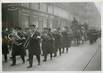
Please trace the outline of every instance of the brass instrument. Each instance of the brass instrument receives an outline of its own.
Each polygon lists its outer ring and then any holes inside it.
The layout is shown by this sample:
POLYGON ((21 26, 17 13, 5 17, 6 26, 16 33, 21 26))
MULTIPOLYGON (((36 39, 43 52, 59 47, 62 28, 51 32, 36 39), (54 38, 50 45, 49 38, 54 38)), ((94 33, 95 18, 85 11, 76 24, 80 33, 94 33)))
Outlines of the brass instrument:
POLYGON ((31 39, 35 33, 36 32, 34 32, 30 34, 27 39, 23 46, 26 48, 28 47, 30 41, 30 37, 31 39))
POLYGON ((29 36, 23 46, 26 48, 28 47, 26 46, 28 46, 30 41, 30 37, 29 36))
POLYGON ((8 36, 9 40, 12 41, 12 44, 19 45, 23 44, 16 41, 18 40, 21 40, 21 36, 20 38, 18 34, 17 33, 17 32, 13 33, 10 33, 8 36))

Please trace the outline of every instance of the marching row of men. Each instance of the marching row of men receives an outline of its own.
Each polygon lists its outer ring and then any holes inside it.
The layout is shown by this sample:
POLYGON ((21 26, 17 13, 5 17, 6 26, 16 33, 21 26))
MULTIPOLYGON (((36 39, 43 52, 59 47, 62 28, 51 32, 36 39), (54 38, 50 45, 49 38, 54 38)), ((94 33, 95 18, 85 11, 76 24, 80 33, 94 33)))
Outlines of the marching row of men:
POLYGON ((64 27, 65 30, 63 31, 62 32, 60 28, 57 28, 52 32, 50 28, 44 28, 42 33, 39 33, 35 25, 30 25, 30 27, 24 30, 23 30, 19 27, 11 28, 11 30, 5 29, 3 27, 2 36, 2 54, 3 52, 5 62, 7 62, 7 57, 8 59, 7 55, 10 51, 11 52, 11 56, 12 62, 11 66, 17 65, 16 64, 16 56, 20 56, 23 62, 24 65, 25 61, 25 57, 27 54, 28 58, 29 64, 28 68, 31 68, 33 64, 33 56, 35 55, 37 59, 38 63, 39 66, 41 61, 40 58, 41 60, 41 55, 44 56, 44 60, 42 61, 46 62, 47 61, 47 57, 49 53, 50 55, 50 59, 52 59, 52 57, 56 57, 58 54, 59 51, 59 55, 60 55, 66 51, 68 54, 68 48, 72 47, 71 46, 71 43, 73 40, 74 44, 79 45, 81 41, 83 42, 89 40, 90 44, 92 44, 96 41, 98 37, 101 37, 101 33, 99 30, 99 32, 95 29, 88 29, 88 25, 86 24, 80 25, 76 19, 74 18, 72 22, 71 28, 72 32, 70 32, 68 27, 64 27), (27 50, 28 52, 25 51, 27 50))
POLYGON ((14 28, 13 27, 12 32, 3 31, 3 37, 2 35, 3 41, 2 48, 2 52, 4 55, 5 62, 7 62, 7 55, 9 52, 9 50, 12 51, 11 56, 12 62, 11 66, 17 65, 16 64, 16 56, 20 56, 23 62, 24 65, 25 61, 25 57, 27 54, 26 50, 28 50, 28 56, 29 66, 26 68, 31 68, 33 65, 33 56, 35 55, 38 62, 38 65, 40 65, 41 59, 40 61, 41 57, 41 51, 43 53, 42 56, 43 54, 44 58, 43 62, 46 62, 47 61, 47 57, 49 53, 50 55, 50 59, 52 59, 52 57, 56 57, 58 52, 59 52, 59 54, 60 56, 63 52, 64 54, 65 48, 67 53, 68 53, 68 49, 71 45, 72 36, 70 32, 69 32, 67 27, 65 27, 65 31, 61 32, 61 30, 62 29, 58 28, 53 32, 52 33, 50 28, 44 28, 43 32, 41 33, 38 32, 36 26, 34 25, 30 25, 29 29, 26 29, 25 32, 19 27, 14 28))

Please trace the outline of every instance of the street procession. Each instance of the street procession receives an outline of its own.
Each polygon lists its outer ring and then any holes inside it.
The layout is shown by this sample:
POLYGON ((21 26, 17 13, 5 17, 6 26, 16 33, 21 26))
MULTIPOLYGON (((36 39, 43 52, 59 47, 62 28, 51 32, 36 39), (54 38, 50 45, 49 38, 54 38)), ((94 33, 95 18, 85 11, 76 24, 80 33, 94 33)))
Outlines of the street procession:
MULTIPOLYGON (((71 47, 78 47, 85 44, 87 42, 90 44, 88 45, 93 45, 99 39, 97 38, 101 38, 101 31, 93 27, 91 29, 88 22, 86 22, 82 23, 82 22, 78 20, 78 18, 74 16, 71 21, 71 23, 65 23, 65 25, 63 26, 56 24, 59 25, 54 28, 50 28, 52 27, 48 26, 49 25, 51 24, 49 19, 47 19, 47 26, 41 27, 43 26, 39 24, 42 21, 38 21, 38 26, 37 23, 28 22, 28 27, 24 27, 26 26, 24 25, 19 24, 18 19, 16 22, 16 19, 20 17, 16 16, 14 18, 14 15, 12 14, 10 16, 10 12, 8 10, 8 14, 9 16, 4 15, 3 18, 2 31, 2 63, 5 64, 9 62, 9 67, 15 67, 13 66, 19 67, 18 62, 19 59, 21 63, 19 64, 23 65, 27 64, 27 67, 25 68, 30 68, 35 67, 34 57, 34 55, 37 62, 36 64, 39 66, 41 66, 41 64, 45 62, 45 63, 48 62, 48 59, 52 61, 55 57, 55 60, 58 56, 62 56, 64 54, 69 54, 70 52, 71 47), (6 19, 6 17, 8 17, 11 16, 11 18, 10 19, 6 19), (7 21, 8 20, 10 21, 7 21), (13 20, 15 21, 12 21, 13 20)), ((21 20, 25 20, 21 23, 27 24, 26 17, 25 17, 21 20)), ((17 9, 12 7, 11 8, 12 12, 13 13, 13 9, 14 11, 17 9)), ((31 19, 27 19, 34 22, 36 22, 36 20, 34 17, 35 20, 31 19)), ((4 14, 6 14, 5 12, 6 7, 4 5, 4 14)), ((51 23, 53 24, 56 21, 56 18, 55 21, 51 23)), ((10 7, 7 9, 10 10, 10 7)), ((13 14, 17 15, 15 13, 13 14)), ((13 6, 12 4, 10 5, 13 6)), ((26 13, 29 11, 25 12, 26 13)), ((7 4, 3 4, 5 5, 7 4)), ((56 25, 55 23, 54 25, 56 25)))
MULTIPOLYGON (((42 55, 44 58, 43 62, 46 62, 47 60, 47 55, 50 54, 50 58, 52 61, 52 58, 57 56, 57 52, 59 51, 59 55, 61 55, 65 52, 68 53, 69 49, 71 46, 72 42, 74 42, 73 45, 78 46, 81 44, 85 43, 85 41, 89 40, 91 45, 92 44, 100 37, 100 32, 95 30, 96 29, 92 29, 87 31, 87 26, 86 28, 84 27, 85 31, 84 29, 82 32, 82 28, 81 27, 76 30, 76 29, 73 31, 71 32, 67 30, 69 30, 68 27, 63 27, 66 29, 63 31, 62 32, 60 28, 58 28, 54 31, 52 32, 50 28, 44 28, 42 33, 39 33, 35 25, 30 25, 30 27, 26 31, 21 29, 20 27, 16 27, 11 29, 11 32, 8 28, 4 29, 2 33, 3 33, 3 48, 2 50, 4 55, 5 61, 6 63, 8 58, 7 55, 10 51, 12 51, 12 55, 11 58, 13 63, 10 65, 12 66, 16 65, 16 56, 20 55, 21 59, 22 59, 22 63, 25 63, 26 50, 28 50, 29 55, 28 56, 29 65, 28 68, 31 67, 32 67, 33 59, 33 55, 35 55, 37 59, 38 63, 39 66, 40 64, 41 51, 42 51, 42 55), (83 31, 85 32, 84 34, 83 31)), ((74 20, 73 23, 72 28, 75 28, 79 27, 80 25, 79 26, 76 20, 74 20), (73 26, 74 24, 74 27, 73 26)))

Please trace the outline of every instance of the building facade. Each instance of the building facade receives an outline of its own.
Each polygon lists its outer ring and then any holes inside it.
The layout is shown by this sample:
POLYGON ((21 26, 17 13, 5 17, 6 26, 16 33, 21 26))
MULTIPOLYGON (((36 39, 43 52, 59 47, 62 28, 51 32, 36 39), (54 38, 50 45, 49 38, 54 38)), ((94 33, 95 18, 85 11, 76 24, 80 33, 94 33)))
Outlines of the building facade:
POLYGON ((68 11, 57 6, 52 3, 5 3, 3 4, 2 5, 2 23, 3 25, 1 26, 6 27, 12 27, 19 26, 23 28, 24 30, 24 28, 28 28, 30 26, 28 25, 35 24, 38 28, 41 33, 43 31, 41 30, 45 27, 54 28, 60 27, 61 28, 65 26, 69 26, 71 23, 71 21, 69 20, 71 20, 69 16, 70 16, 68 12, 68 11))

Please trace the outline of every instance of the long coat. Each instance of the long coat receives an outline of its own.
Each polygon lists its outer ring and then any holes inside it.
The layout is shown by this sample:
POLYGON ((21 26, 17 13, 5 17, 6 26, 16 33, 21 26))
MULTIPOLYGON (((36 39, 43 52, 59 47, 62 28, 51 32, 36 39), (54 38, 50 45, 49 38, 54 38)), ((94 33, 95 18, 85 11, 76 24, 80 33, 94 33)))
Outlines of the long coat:
POLYGON ((67 31, 63 31, 65 32, 62 32, 63 37, 62 38, 62 42, 63 48, 65 48, 70 47, 71 43, 71 33, 70 35, 67 31))
POLYGON ((50 37, 48 41, 48 46, 50 53, 53 53, 54 51, 54 40, 53 33, 51 32, 49 32, 48 35, 50 37))
POLYGON ((3 38, 2 41, 2 54, 8 54, 9 52, 8 46, 8 42, 6 38, 3 38))
POLYGON ((23 34, 19 32, 17 33, 19 37, 20 37, 22 38, 15 41, 19 44, 19 45, 18 45, 14 43, 13 42, 12 52, 12 56, 15 56, 20 55, 25 56, 26 55, 26 51, 24 47, 23 46, 23 45, 25 41, 23 38, 22 40, 23 34), (20 43, 21 43, 22 44, 20 44, 20 43))
POLYGON ((8 34, 7 32, 3 31, 2 34, 2 54, 8 54, 9 52, 9 48, 8 47, 9 43, 9 39, 7 38, 8 34))
POLYGON ((54 32, 53 37, 54 35, 55 43, 54 41, 55 45, 55 50, 58 51, 56 50, 62 47, 62 37, 60 33, 58 32, 54 32))
POLYGON ((51 36, 50 35, 50 34, 43 32, 42 39, 42 48, 43 54, 46 54, 53 53, 53 40, 51 36))
POLYGON ((96 42, 97 38, 98 38, 98 34, 96 33, 99 33, 95 30, 92 29, 88 31, 87 36, 88 34, 88 39, 92 45, 94 42, 96 42))
POLYGON ((28 48, 28 50, 29 54, 34 55, 40 55, 41 54, 40 45, 40 40, 39 36, 40 38, 40 33, 36 31, 33 36, 34 37, 30 37, 28 48))

